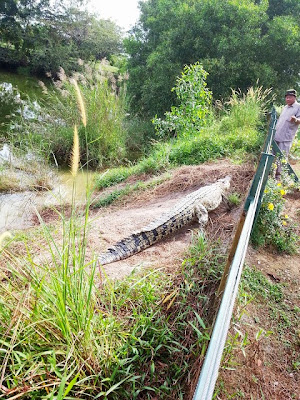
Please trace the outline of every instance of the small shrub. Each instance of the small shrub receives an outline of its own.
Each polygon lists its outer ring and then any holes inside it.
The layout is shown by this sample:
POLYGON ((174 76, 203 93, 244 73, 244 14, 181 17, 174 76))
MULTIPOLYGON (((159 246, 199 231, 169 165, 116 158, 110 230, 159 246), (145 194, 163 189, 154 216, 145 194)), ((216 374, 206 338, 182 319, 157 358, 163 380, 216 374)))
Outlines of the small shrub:
POLYGON ((241 202, 241 197, 239 193, 234 192, 228 195, 228 199, 229 203, 235 206, 238 206, 241 202))
POLYGON ((295 224, 291 221, 288 215, 284 213, 285 195, 289 189, 287 181, 284 178, 282 182, 277 182, 274 178, 269 178, 264 193, 259 213, 252 234, 252 241, 254 245, 261 246, 273 246, 280 252, 284 252, 290 254, 297 253, 299 237, 296 232, 295 224))
POLYGON ((203 68, 202 65, 198 63, 185 67, 181 75, 177 80, 176 86, 171 90, 176 92, 176 95, 179 102, 179 106, 173 106, 170 111, 165 113, 165 119, 155 118, 153 122, 158 135, 161 137, 165 138, 176 135, 179 136, 192 134, 205 124, 206 115, 210 112, 210 107, 212 95, 208 88, 206 86, 206 78, 208 74, 203 68))

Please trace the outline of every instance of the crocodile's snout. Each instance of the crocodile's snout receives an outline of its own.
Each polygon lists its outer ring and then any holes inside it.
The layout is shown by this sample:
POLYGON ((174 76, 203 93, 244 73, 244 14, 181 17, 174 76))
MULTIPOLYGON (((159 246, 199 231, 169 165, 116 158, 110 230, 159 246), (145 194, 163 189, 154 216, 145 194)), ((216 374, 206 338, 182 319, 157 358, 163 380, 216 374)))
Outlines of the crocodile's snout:
POLYGON ((230 187, 231 180, 231 176, 227 175, 226 177, 218 180, 218 182, 222 183, 225 190, 228 190, 230 187))

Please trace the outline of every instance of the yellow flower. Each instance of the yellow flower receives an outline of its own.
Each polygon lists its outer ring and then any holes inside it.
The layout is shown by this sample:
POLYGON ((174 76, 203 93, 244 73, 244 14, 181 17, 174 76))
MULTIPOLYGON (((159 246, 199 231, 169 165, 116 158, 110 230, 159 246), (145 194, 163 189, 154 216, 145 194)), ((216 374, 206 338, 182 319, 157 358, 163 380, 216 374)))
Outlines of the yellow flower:
POLYGON ((264 193, 268 193, 268 189, 266 189, 265 188, 264 193))
POLYGON ((286 213, 284 216, 285 219, 288 219, 288 215, 286 213))
POLYGON ((286 226, 287 224, 287 222, 286 221, 282 221, 282 225, 286 226))
POLYGON ((277 182, 277 186, 280 187, 281 185, 280 181, 278 184, 277 182))
POLYGON ((273 203, 270 203, 268 204, 268 208, 271 212, 274 208, 274 204, 273 203))
POLYGON ((282 196, 286 194, 285 190, 281 189, 280 192, 282 196))

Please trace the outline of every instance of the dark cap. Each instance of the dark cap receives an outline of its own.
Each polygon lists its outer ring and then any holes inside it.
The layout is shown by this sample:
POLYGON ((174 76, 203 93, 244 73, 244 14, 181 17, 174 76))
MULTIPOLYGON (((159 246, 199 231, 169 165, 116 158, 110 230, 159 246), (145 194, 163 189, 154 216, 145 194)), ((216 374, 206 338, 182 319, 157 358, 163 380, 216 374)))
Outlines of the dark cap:
POLYGON ((289 95, 297 97, 297 93, 295 89, 288 89, 285 94, 285 96, 289 95))

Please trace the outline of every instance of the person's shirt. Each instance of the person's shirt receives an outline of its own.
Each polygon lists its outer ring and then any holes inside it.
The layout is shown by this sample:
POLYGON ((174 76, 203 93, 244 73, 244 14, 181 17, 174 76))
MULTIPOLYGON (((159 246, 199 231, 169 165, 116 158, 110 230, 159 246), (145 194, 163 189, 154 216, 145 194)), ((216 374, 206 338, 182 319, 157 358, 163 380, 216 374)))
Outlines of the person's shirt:
POLYGON ((293 140, 298 129, 299 125, 293 122, 290 122, 291 117, 295 115, 298 120, 300 117, 300 104, 296 101, 291 105, 286 105, 283 110, 277 122, 276 126, 276 130, 274 139, 279 142, 291 141, 293 140))

